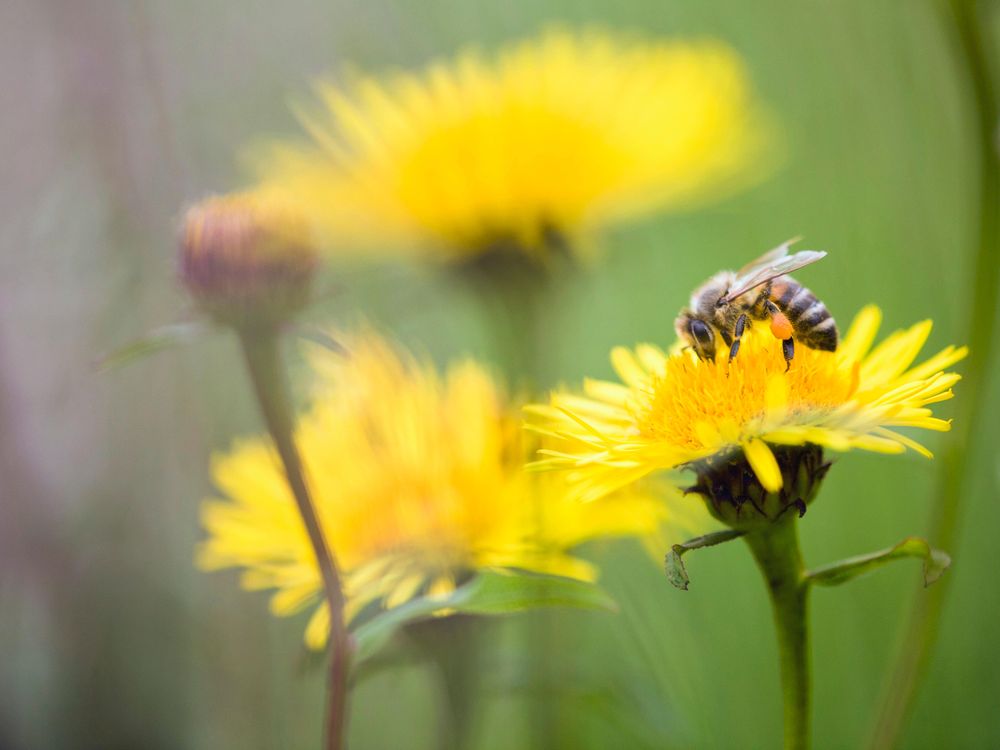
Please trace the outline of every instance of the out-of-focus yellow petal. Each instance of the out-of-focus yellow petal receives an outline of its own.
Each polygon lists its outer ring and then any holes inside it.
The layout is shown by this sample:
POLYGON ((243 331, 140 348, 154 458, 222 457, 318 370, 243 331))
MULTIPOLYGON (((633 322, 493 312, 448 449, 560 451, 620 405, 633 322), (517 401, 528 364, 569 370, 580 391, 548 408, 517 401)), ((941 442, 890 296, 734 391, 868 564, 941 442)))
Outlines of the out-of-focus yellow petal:
POLYGON ((385 606, 390 609, 394 608, 412 599, 423 584, 425 579, 425 575, 417 574, 412 574, 395 584, 385 599, 385 606))
POLYGON ((508 45, 489 58, 477 50, 463 50, 453 60, 433 62, 422 71, 381 77, 353 76, 342 86, 319 84, 316 104, 296 111, 312 143, 275 145, 258 156, 260 176, 265 188, 302 208, 326 234, 333 252, 401 250, 457 262, 486 252, 505 242, 536 258, 560 245, 585 254, 594 230, 656 210, 681 210, 730 194, 768 173, 769 118, 756 102, 742 62, 732 50, 716 42, 649 41, 606 31, 552 29, 535 38, 508 45))
POLYGON ((455 581, 451 577, 443 576, 435 580, 428 589, 428 597, 435 599, 442 599, 448 597, 455 589, 455 581))
MULTIPOLYGON (((408 355, 367 330, 352 336, 338 336, 351 356, 311 354, 317 376, 311 407, 297 420, 296 435, 324 533, 343 575, 348 623, 370 607, 394 608, 420 595, 443 596, 475 571, 499 566, 592 579, 597 570, 572 556, 572 548, 592 538, 653 535, 667 515, 662 504, 606 497, 588 506, 563 476, 531 474, 523 466, 534 454, 538 439, 522 430, 520 404, 513 402, 485 368, 469 360, 456 362, 441 375, 430 363, 408 355)), ((287 615, 319 602, 322 584, 309 541, 271 443, 264 437, 237 441, 232 450, 213 459, 213 473, 225 499, 206 501, 201 512, 207 536, 196 557, 205 568, 241 567, 243 585, 255 589, 277 589, 270 602, 274 614, 287 615)), ((538 418, 567 421, 567 427, 539 428, 558 444, 553 459, 563 460, 582 438, 590 448, 601 440, 601 430, 628 420, 619 405, 572 395, 560 406, 534 409, 538 418), (569 407, 585 413, 585 417, 569 416, 569 407)), ((330 619, 324 604, 311 616, 305 639, 315 649, 325 644, 330 619)))
POLYGON ((615 370, 628 387, 637 388, 648 381, 648 375, 638 362, 633 352, 624 347, 615 347, 611 353, 611 361, 615 370))
POLYGON ((592 398, 600 400, 619 407, 624 406, 631 394, 630 390, 623 385, 606 381, 590 379, 584 380, 584 392, 592 398))
POLYGON ((658 347, 648 344, 641 344, 636 347, 636 355, 639 360, 647 371, 652 374, 656 374, 663 370, 666 362, 666 357, 662 351, 658 347))
POLYGON ((308 584, 295 587, 282 589, 271 598, 270 607, 273 614, 280 615, 289 615, 298 612, 314 600, 319 592, 318 587, 314 584, 308 584))
POLYGON ((305 633, 305 641, 307 646, 314 650, 321 650, 325 648, 329 637, 330 627, 330 622, 329 609, 324 601, 316 610, 308 622, 305 633))

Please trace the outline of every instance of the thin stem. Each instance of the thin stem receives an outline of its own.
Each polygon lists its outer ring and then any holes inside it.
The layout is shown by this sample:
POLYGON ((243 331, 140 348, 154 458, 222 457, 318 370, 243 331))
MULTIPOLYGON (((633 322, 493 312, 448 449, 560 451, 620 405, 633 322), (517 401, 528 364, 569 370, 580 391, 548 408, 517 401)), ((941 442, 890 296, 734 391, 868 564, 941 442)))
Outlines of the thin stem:
MULTIPOLYGON (((932 509, 928 539, 935 546, 954 552, 964 499, 970 490, 968 465, 973 436, 978 432, 985 413, 981 406, 987 379, 987 369, 992 360, 1000 262, 1000 165, 997 152, 996 135, 1000 119, 989 43, 984 37, 989 28, 978 16, 975 0, 950 0, 947 6, 949 23, 954 29, 957 51, 968 77, 975 105, 976 153, 979 164, 979 198, 976 210, 977 246, 972 274, 972 300, 965 328, 969 335, 970 349, 955 426, 942 456, 938 498, 932 509)), ((885 686, 870 745, 875 750, 888 750, 896 745, 906 719, 911 709, 936 640, 948 584, 944 580, 941 585, 919 595, 913 604, 897 661, 885 686)))
POLYGON ((785 750, 807 750, 810 743, 810 699, 809 652, 807 609, 809 588, 799 546, 795 519, 789 519, 748 534, 744 537, 765 579, 769 592, 778 645, 783 703, 785 750))
POLYGON ((282 365, 277 332, 270 330, 241 331, 240 340, 248 369, 262 414, 285 469, 287 478, 315 555, 321 575, 326 602, 330 613, 330 660, 325 745, 326 750, 341 750, 345 745, 346 703, 351 644, 344 617, 344 597, 340 574, 336 561, 326 542, 306 481, 301 459, 294 440, 294 418, 286 375, 282 365))

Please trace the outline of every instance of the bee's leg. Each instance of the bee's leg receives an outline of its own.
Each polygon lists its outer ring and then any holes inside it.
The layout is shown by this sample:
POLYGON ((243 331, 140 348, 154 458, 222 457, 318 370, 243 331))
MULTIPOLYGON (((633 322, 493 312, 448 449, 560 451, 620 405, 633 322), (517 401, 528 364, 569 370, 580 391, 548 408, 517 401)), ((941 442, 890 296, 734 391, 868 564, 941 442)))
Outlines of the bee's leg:
POLYGON ((736 322, 733 333, 733 340, 730 348, 729 359, 730 363, 735 358, 739 350, 741 337, 744 333, 747 322, 747 316, 745 312, 739 316, 736 322))
POLYGON ((782 341, 783 356, 786 362, 786 373, 790 368, 791 361, 794 357, 794 339, 790 337, 782 341))

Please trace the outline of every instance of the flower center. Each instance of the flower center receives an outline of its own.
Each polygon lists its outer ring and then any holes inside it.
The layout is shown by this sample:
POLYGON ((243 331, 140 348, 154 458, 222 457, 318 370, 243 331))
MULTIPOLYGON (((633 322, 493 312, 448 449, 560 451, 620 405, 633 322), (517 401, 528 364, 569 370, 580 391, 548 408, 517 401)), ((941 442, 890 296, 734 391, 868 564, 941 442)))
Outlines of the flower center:
POLYGON ((542 217, 548 217, 560 227, 580 222, 598 198, 616 189, 632 161, 598 128, 573 115, 515 100, 462 114, 437 125, 402 153, 394 180, 396 200, 413 223, 452 243, 466 247, 478 245, 493 235, 511 235, 515 241, 531 246, 543 239, 542 217))
POLYGON ((800 415, 803 420, 847 403, 856 387, 856 379, 849 368, 838 362, 836 353, 815 350, 799 345, 787 373, 780 342, 760 328, 745 334, 739 355, 728 363, 728 350, 720 351, 716 361, 703 361, 686 351, 670 356, 663 373, 653 379, 650 390, 632 407, 639 433, 644 437, 682 448, 697 449, 708 443, 707 435, 720 436, 728 442, 736 442, 748 427, 757 427, 769 417, 780 415, 786 424, 800 415))

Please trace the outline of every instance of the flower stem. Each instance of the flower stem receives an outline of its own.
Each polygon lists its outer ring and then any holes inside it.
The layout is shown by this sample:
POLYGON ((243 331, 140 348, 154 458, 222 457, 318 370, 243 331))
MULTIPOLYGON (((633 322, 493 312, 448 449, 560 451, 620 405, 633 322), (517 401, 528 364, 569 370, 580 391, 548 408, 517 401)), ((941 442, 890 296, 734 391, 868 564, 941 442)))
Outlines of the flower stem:
POLYGON ((445 700, 441 713, 441 730, 437 746, 443 750, 462 750, 469 747, 478 700, 484 629, 487 624, 481 616, 454 614, 449 616, 413 622, 406 626, 406 633, 439 671, 445 700))
POLYGON ((279 349, 279 336, 275 330, 240 331, 240 339, 249 373, 263 417, 285 469, 286 476, 315 555, 321 575, 325 598, 330 614, 330 658, 325 745, 326 750, 341 750, 345 745, 347 681, 350 666, 351 644, 344 617, 344 596, 338 565, 325 540, 307 484, 300 456, 293 437, 294 421, 288 384, 279 349))
POLYGON ((806 750, 810 743, 810 691, 807 608, 809 589, 799 545, 795 518, 789 518, 748 534, 744 537, 763 575, 769 591, 778 644, 784 715, 784 750, 806 750))
MULTIPOLYGON (((541 315, 547 294, 552 290, 552 270, 538 265, 516 247, 505 252, 482 258, 476 265, 466 268, 464 280, 474 292, 488 323, 493 345, 493 354, 505 375, 507 386, 515 392, 538 394, 542 383, 542 354, 545 350, 541 315)), ((549 748, 559 744, 558 729, 559 704, 557 695, 550 692, 553 685, 560 684, 554 654, 560 640, 558 614, 547 610, 539 610, 525 617, 523 635, 527 639, 526 681, 534 686, 528 710, 534 747, 549 748)), ((536 496, 536 517, 538 533, 543 530, 543 509, 538 505, 536 496)))
MULTIPOLYGON (((971 346, 955 428, 941 457, 939 491, 928 529, 928 542, 947 550, 955 551, 963 502, 972 474, 968 469, 970 447, 985 414, 981 406, 994 346, 1000 247, 1000 163, 998 159, 996 135, 1000 114, 994 77, 996 60, 990 59, 989 24, 977 14, 976 0, 950 0, 946 4, 947 19, 955 36, 957 59, 967 75, 974 103, 976 156, 979 164, 976 241, 977 245, 971 277, 971 299, 966 328, 971 346)), ((899 654, 884 689, 869 747, 877 750, 888 750, 896 745, 936 641, 948 582, 918 596, 911 609, 899 654)))

